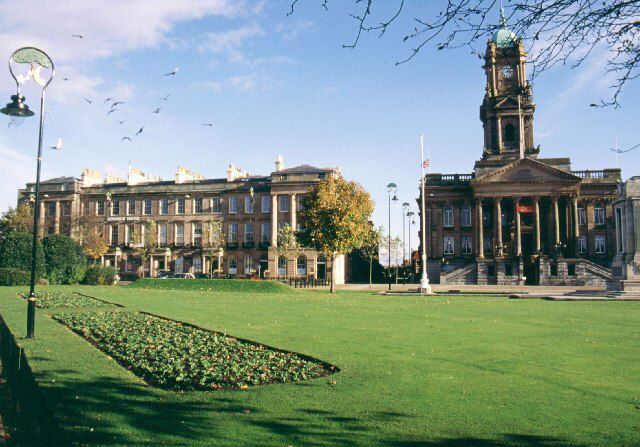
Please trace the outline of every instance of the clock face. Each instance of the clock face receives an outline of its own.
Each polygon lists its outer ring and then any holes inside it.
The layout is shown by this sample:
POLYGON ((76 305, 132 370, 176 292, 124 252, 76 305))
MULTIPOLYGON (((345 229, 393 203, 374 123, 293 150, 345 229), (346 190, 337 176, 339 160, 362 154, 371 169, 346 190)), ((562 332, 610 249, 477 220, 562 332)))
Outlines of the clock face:
POLYGON ((500 71, 503 77, 503 78, 508 79, 513 77, 514 72, 513 67, 504 65, 500 69, 500 71))

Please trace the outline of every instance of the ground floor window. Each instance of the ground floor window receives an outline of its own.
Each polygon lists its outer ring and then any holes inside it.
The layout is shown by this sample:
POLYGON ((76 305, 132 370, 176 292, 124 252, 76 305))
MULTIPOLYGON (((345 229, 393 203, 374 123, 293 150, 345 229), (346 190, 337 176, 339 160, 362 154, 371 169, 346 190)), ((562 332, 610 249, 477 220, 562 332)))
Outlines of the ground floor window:
POLYGON ((202 258, 200 257, 194 257, 193 260, 193 269, 194 273, 202 273, 202 258))
POLYGON ((483 248, 484 254, 490 254, 492 251, 493 240, 491 236, 484 236, 483 241, 483 248))
POLYGON ((587 252, 587 241, 586 236, 583 235, 578 237, 578 253, 583 254, 587 252))
POLYGON ((472 254, 472 241, 471 236, 462 236, 461 239, 461 253, 464 255, 468 255, 472 254))
POLYGON ((443 245, 444 249, 444 254, 447 255, 453 255, 455 251, 454 237, 452 236, 444 236, 444 241, 443 245))
POLYGON ((306 276, 307 272, 307 260, 305 256, 299 256, 297 259, 297 274, 300 276, 306 276))
POLYGON ((287 262, 286 258, 282 256, 278 258, 278 275, 281 276, 286 276, 287 270, 287 262))
POLYGON ((244 261, 244 273, 247 274, 247 275, 252 273, 253 261, 253 257, 251 256, 245 256, 244 261))
POLYGON ((236 258, 232 256, 228 260, 228 273, 231 274, 237 274, 237 262, 236 258))
POLYGON ((175 262, 175 273, 184 273, 184 258, 182 257, 178 257, 175 262))
POLYGON ((598 254, 603 254, 606 252, 605 235, 596 235, 595 238, 595 252, 598 254))

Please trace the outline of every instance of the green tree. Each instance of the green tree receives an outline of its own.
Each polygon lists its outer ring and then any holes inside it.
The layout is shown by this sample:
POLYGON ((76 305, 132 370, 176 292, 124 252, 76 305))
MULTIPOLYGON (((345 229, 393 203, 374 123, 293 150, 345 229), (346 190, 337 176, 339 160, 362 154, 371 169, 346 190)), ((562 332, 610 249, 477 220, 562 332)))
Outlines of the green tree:
POLYGON ((392 275, 392 270, 395 266, 396 272, 396 282, 399 268, 403 263, 402 246, 402 240, 399 236, 391 237, 391 244, 389 244, 389 235, 382 235, 380 241, 380 257, 384 259, 383 263, 385 268, 387 268, 389 277, 392 275), (390 246, 391 251, 388 250, 390 246))
POLYGON ((362 247, 370 230, 370 220, 374 207, 374 203, 369 194, 358 182, 348 181, 339 176, 334 176, 317 184, 305 197, 303 209, 299 213, 299 221, 304 230, 300 234, 303 245, 312 247, 328 256, 332 262, 332 271, 331 292, 334 291, 333 271, 335 258, 362 247))
POLYGON ((15 231, 28 233, 32 231, 33 227, 33 219, 32 208, 27 203, 23 203, 14 208, 10 208, 4 213, 0 219, 0 245, 10 233, 15 231))
POLYGON ((212 278, 213 274, 213 261, 214 257, 218 257, 219 262, 218 269, 221 270, 220 260, 224 251, 225 241, 225 236, 222 224, 221 222, 213 218, 212 218, 205 224, 203 224, 202 233, 202 251, 205 256, 209 256, 210 260, 209 265, 209 273, 212 278))
MULTIPOLYGON (((22 231, 14 231, 9 233, 0 247, 0 268, 10 268, 17 269, 29 272, 31 269, 31 258, 33 237, 30 233, 22 231)), ((45 273, 45 263, 42 244, 38 239, 36 254, 36 277, 43 277, 45 273)))
POLYGON ((63 234, 51 234, 42 239, 42 243, 45 261, 47 277, 52 284, 73 284, 82 280, 86 269, 87 259, 82 247, 75 240, 68 236, 63 234))
POLYGON ((371 226, 369 231, 366 236, 362 245, 359 250, 361 255, 369 260, 369 288, 370 290, 372 285, 373 265, 373 260, 379 258, 379 248, 381 239, 383 232, 383 227, 375 227, 371 226))
POLYGON ((303 251, 298 240, 298 236, 294 230, 289 224, 285 224, 278 230, 276 246, 274 250, 278 257, 285 257, 287 260, 291 257, 296 257, 303 251))
POLYGON ((134 251, 140 258, 142 263, 142 276, 144 279, 145 273, 144 266, 158 248, 159 246, 158 242, 157 225, 154 220, 150 220, 146 223, 138 226, 132 235, 132 239, 134 251))

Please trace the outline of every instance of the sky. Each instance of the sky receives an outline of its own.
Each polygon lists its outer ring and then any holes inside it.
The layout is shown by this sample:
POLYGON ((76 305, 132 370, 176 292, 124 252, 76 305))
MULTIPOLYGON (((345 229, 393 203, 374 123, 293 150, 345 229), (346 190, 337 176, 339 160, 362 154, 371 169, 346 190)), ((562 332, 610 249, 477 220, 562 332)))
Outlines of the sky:
MULTIPOLYGON (((482 153, 483 135, 478 111, 486 88, 482 63, 468 48, 443 51, 426 48, 408 64, 394 64, 411 53, 411 42, 403 42, 403 36, 413 27, 412 18, 432 12, 442 1, 409 3, 401 17, 381 39, 373 34, 364 35, 355 50, 342 47, 352 42, 358 27, 349 14, 360 12, 354 2, 330 2, 327 12, 317 0, 298 0, 294 13, 288 17, 291 1, 161 0, 50 0, 22 2, 0 0, 0 61, 22 46, 36 46, 47 52, 56 64, 56 75, 47 91, 44 145, 50 148, 61 137, 64 145, 60 151, 44 150, 42 179, 60 176, 80 176, 83 166, 126 177, 128 164, 170 180, 180 165, 197 171, 208 178, 226 177, 226 167, 232 163, 253 174, 270 174, 277 155, 283 155, 287 167, 299 165, 340 166, 345 177, 361 182, 376 201, 374 223, 387 226, 387 183, 397 183, 399 201, 392 205, 391 234, 402 236, 402 202, 409 202, 415 212, 419 183, 420 132, 430 155, 432 173, 469 173, 482 153), (111 115, 108 98, 124 102, 111 115), (163 75, 180 67, 174 76, 163 75)), ((593 108, 588 105, 610 97, 610 78, 603 74, 604 56, 596 53, 579 68, 558 67, 533 80, 533 93, 537 107, 534 124, 535 142, 544 157, 571 157, 573 169, 599 169, 616 166, 615 154, 609 149, 617 141, 621 149, 639 143, 640 81, 625 87, 619 108, 593 108)), ((0 211, 16 205, 17 189, 35 178, 38 120, 33 117, 14 127, 4 115, 0 119, 0 211)), ((618 157, 624 179, 640 172, 640 149, 618 157)), ((16 87, 7 69, 0 69, 0 90, 8 102, 16 87)), ((21 89, 32 109, 38 111, 39 89, 30 82, 21 89)), ((395 1, 378 2, 380 17, 393 10, 395 1)), ((411 246, 417 248, 417 224, 412 229, 411 246)))

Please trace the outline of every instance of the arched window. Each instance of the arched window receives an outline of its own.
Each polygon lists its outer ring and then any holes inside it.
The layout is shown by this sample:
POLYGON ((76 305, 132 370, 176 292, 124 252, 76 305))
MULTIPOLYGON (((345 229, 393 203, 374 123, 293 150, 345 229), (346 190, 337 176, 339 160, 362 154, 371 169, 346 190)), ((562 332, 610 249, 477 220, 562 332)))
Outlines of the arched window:
POLYGON ((228 274, 237 274, 237 261, 235 257, 234 256, 230 256, 228 260, 228 274))
POLYGON ((453 207, 449 205, 446 205, 443 209, 443 226, 446 227, 454 227, 453 207))
POLYGON ((516 136, 515 127, 512 123, 507 123, 504 127, 504 131, 503 140, 505 143, 509 143, 513 144, 516 140, 516 136))
POLYGON ((305 256, 299 256, 297 259, 297 274, 300 276, 306 276, 307 272, 307 260, 305 256))
POLYGON ((283 256, 282 256, 278 258, 278 275, 281 276, 286 276, 287 272, 287 259, 283 256))
POLYGON ((594 207, 594 219, 595 225, 604 225, 605 223, 605 210, 604 206, 600 203, 596 203, 594 207))

